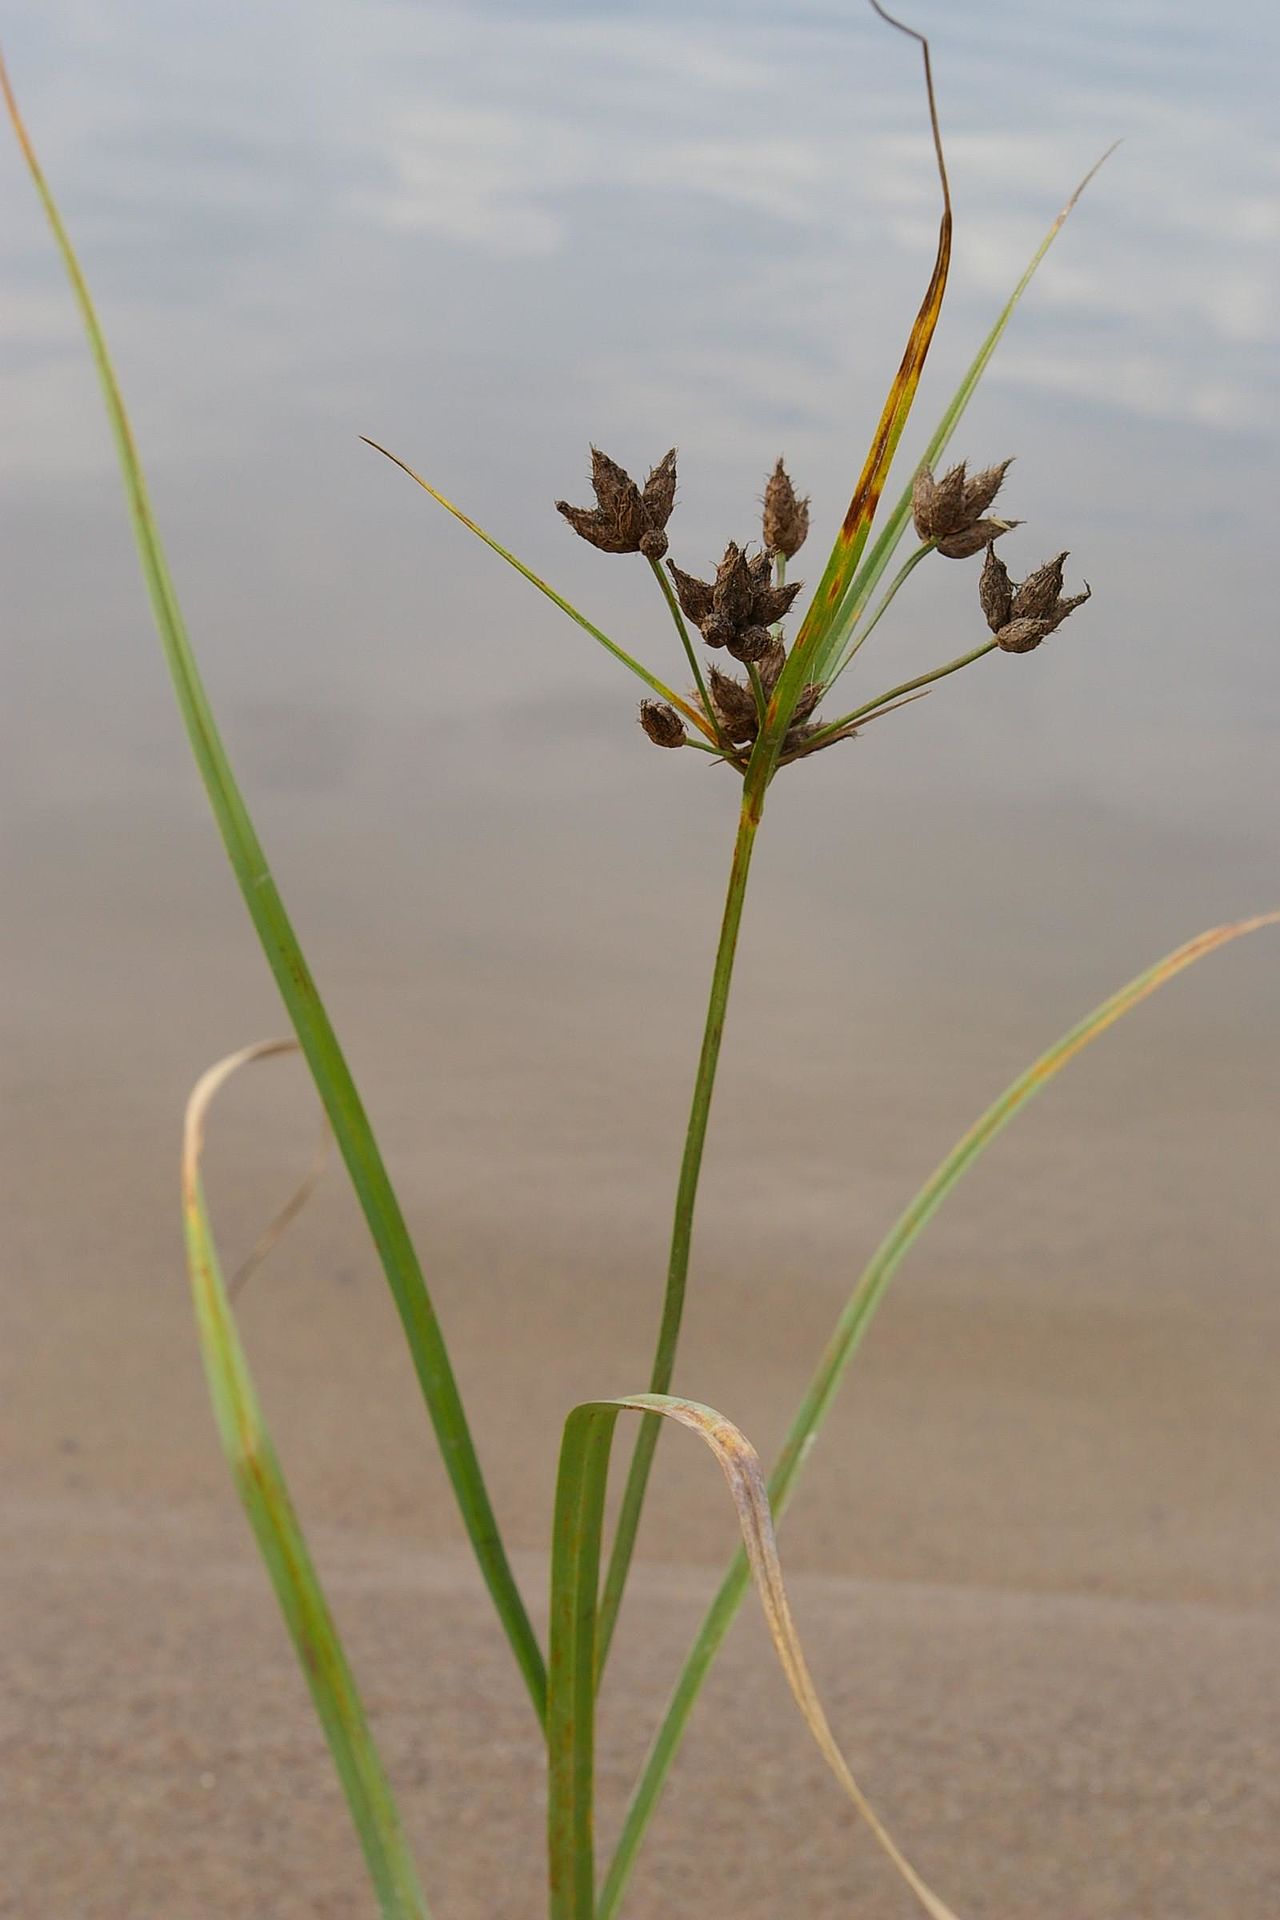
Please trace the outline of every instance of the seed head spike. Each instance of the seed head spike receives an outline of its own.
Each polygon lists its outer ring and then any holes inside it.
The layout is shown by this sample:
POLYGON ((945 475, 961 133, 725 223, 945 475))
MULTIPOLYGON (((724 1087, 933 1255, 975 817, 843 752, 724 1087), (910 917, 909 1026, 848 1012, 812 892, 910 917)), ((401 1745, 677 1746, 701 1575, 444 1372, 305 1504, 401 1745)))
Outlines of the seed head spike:
POLYGON ((763 508, 762 531, 764 547, 767 554, 780 554, 789 560, 803 544, 809 529, 809 497, 799 498, 780 456, 766 485, 763 508))

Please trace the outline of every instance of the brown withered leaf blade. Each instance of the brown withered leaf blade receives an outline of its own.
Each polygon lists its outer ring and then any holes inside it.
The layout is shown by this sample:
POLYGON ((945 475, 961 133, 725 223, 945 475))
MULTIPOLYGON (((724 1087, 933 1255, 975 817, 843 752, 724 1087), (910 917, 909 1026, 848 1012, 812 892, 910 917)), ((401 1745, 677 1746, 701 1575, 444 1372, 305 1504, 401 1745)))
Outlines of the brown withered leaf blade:
POLYGON ((871 0, 872 7, 886 22, 918 42, 922 51, 929 117, 943 202, 934 266, 855 489, 826 566, 795 643, 796 675, 784 675, 784 696, 800 685, 800 677, 822 677, 809 671, 809 664, 839 613, 841 604, 868 537, 896 448, 909 417, 925 361, 935 333, 945 292, 951 255, 953 219, 949 185, 937 113, 928 39, 889 14, 878 0, 871 0))
POLYGON ((855 1780, 829 1724, 810 1674, 785 1588, 766 1483, 758 1455, 746 1436, 717 1410, 682 1397, 644 1393, 575 1407, 566 1424, 558 1474, 553 1552, 548 1724, 552 1920, 590 1920, 593 1877, 591 1850, 596 1595, 608 1460, 618 1413, 660 1414, 693 1432, 710 1448, 723 1472, 736 1509, 748 1562, 778 1659, 803 1718, 838 1783, 930 1920, 958 1920, 909 1862, 855 1780))

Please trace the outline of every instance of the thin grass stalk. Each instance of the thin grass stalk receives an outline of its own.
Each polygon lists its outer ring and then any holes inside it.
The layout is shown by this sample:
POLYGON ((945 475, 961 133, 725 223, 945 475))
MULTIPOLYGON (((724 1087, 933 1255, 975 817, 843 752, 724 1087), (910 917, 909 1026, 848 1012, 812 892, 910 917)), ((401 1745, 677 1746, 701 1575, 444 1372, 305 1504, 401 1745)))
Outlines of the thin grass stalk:
POLYGON ((828 691, 851 663, 856 654, 869 638, 892 604, 897 594, 917 567, 934 549, 934 542, 925 542, 912 552, 891 581, 873 615, 848 646, 824 684, 828 691))
POLYGON ((0 87, 72 286, 95 362, 116 447, 144 579, 193 753, 235 876, 343 1155, 395 1301, 418 1380, 469 1538, 540 1721, 545 1717, 545 1663, 507 1560, 443 1336, 411 1238, 365 1110, 236 781, 197 667, 169 571, 121 392, 86 281, 22 119, 1 58, 0 87))
MULTIPOLYGON (((764 783, 753 770, 764 766, 764 735, 759 735, 751 757, 732 860, 678 1182, 663 1303, 648 1391, 665 1395, 671 1384, 684 1307, 696 1200, 747 885, 763 805, 764 783)), ((630 1568, 661 1423, 657 1417, 644 1418, 638 1432, 620 1507, 602 1598, 597 1643, 597 1670, 602 1673, 616 1625, 630 1568)))
POLYGON ((729 743, 724 737, 706 682, 702 668, 669 577, 659 561, 651 558, 648 563, 661 591, 670 613, 695 682, 706 717, 723 749, 730 750, 729 743))
MULTIPOLYGON (((767 1487, 776 1518, 782 1516, 850 1362, 878 1305, 908 1251, 959 1181, 1015 1116, 1068 1062, 1133 1008, 1187 968, 1233 940, 1280 923, 1278 910, 1203 932, 1144 971, 1078 1023, 999 1096, 933 1172, 883 1239, 852 1291, 795 1414, 767 1487)), ((595 1920, 615 1920, 641 1843, 669 1773, 697 1696, 748 1587, 750 1574, 744 1553, 737 1553, 709 1607, 681 1671, 629 1805, 597 1905, 595 1920)))
POLYGON ((199 1169, 205 1115, 217 1090, 236 1069, 264 1057, 297 1050, 294 1041, 249 1046, 203 1074, 188 1103, 183 1156, 183 1211, 189 1275, 205 1373, 223 1448, 286 1622, 360 1840, 383 1920, 427 1920, 427 1907, 391 1789, 258 1401, 209 1222, 199 1169))
POLYGON ((433 499, 507 563, 663 700, 672 705, 710 740, 718 738, 713 716, 703 715, 611 638, 509 550, 472 519, 401 457, 376 441, 362 435, 362 442, 398 467, 433 499))
POLYGON ((845 728, 871 716, 891 702, 942 679, 977 661, 997 648, 997 642, 993 639, 941 666, 901 683, 825 726, 789 758, 798 758, 819 748, 845 728))

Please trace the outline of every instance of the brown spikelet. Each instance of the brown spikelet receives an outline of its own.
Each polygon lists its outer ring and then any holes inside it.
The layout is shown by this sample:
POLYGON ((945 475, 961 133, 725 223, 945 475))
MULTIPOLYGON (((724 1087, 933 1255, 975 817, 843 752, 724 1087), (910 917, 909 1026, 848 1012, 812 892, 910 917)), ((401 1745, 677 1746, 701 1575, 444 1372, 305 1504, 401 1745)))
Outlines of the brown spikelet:
POLYGON ((989 628, 993 633, 997 633, 1012 618, 1013 585, 1004 562, 998 557, 993 546, 989 546, 979 583, 980 603, 989 628))
POLYGON ((1068 553, 1064 551, 1031 573, 1017 590, 1012 603, 1012 613, 1015 618, 1040 619, 1047 617, 1060 600, 1064 579, 1064 563, 1068 553))
POLYGON ((681 610, 690 621, 699 626, 710 616, 713 606, 713 588, 710 584, 697 579, 677 566, 673 560, 667 560, 667 566, 674 585, 681 610))
POLYGON ((758 726, 758 714, 753 689, 713 666, 710 671, 709 680, 712 700, 728 738, 735 744, 744 744, 755 739, 758 726))
POLYGON ((674 708, 667 703, 646 700, 641 702, 639 711, 640 723, 647 736, 654 744, 664 748, 678 748, 688 743, 685 726, 674 708))
POLYGON ((766 554, 781 554, 790 560, 803 544, 809 530, 809 498, 799 498, 780 457, 766 485, 762 522, 762 534, 766 554))
POLYGON ((945 558, 964 559, 974 556, 1021 522, 990 517, 981 519, 957 533, 936 542, 936 551, 945 558))

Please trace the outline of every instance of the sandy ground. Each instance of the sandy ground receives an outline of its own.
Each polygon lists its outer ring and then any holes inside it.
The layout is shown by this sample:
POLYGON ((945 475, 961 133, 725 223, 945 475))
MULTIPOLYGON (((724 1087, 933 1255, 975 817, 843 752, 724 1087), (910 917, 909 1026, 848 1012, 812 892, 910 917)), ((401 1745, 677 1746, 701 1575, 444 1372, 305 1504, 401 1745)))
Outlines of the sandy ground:
MULTIPOLYGON (((1065 1920, 1269 1920, 1280 1908, 1276 1845, 1277 1623, 1241 1609, 802 1575, 793 1597, 821 1685, 854 1765, 920 1866, 962 1915, 1065 1920)), ((70 1498, 10 1506, 4 1588, 11 1663, 1 1724, 13 1771, 6 1799, 6 1915, 339 1917, 369 1911, 360 1862, 264 1584, 234 1523, 70 1498)), ((318 1543, 438 1913, 516 1920, 539 1913, 540 1780, 531 1723, 463 1557, 324 1530, 318 1543)), ((787 1698, 753 1614, 727 1648, 638 1870, 630 1910, 641 1920, 675 1914, 904 1916, 913 1911, 832 1785, 787 1698)), ((628 1635, 609 1685, 601 1766, 606 1833, 706 1582, 691 1572, 648 1569, 636 1591, 628 1635)), ((537 1591, 542 1568, 527 1558, 520 1567, 537 1591)))
MULTIPOLYGON (((909 1852, 965 1920, 1272 1920, 1279 1913, 1280 1529, 1277 1525, 1275 1074, 1257 1025, 1274 1000, 1274 954, 1259 943, 1148 1009, 1058 1084, 953 1201, 888 1298, 788 1519, 783 1548, 813 1665, 853 1764, 909 1852)), ((283 1920, 369 1913, 359 1854, 213 1437, 181 1275, 176 1216, 177 1121, 187 1084, 210 1058, 281 1023, 213 849, 194 827, 189 856, 156 872, 135 819, 115 839, 96 821, 54 833, 17 875, 33 911, 10 931, 7 1061, 3 1647, 0 1911, 9 1920, 283 1920)), ((549 865, 522 884, 519 846, 502 820, 486 855, 501 884, 454 922, 389 923, 377 875, 341 846, 342 890, 302 886, 303 913, 425 1255, 501 1515, 537 1612, 559 1423, 574 1400, 643 1384, 708 926, 696 872, 660 921, 617 888, 606 925, 573 900, 537 909, 549 865)), ((786 911, 796 882, 774 867, 751 927, 711 1149, 680 1384, 735 1417, 769 1454, 861 1259, 926 1167, 1034 1049, 1170 940, 1157 916, 1065 955, 1010 912, 998 929, 1004 990, 990 996, 991 940, 953 941, 945 980, 889 878, 863 891, 855 995, 825 1019, 853 965, 832 924, 786 911), (803 966, 814 993, 780 1006, 776 983, 803 966)), ((527 1708, 471 1568, 363 1227, 336 1169, 246 1297, 242 1319, 265 1401, 400 1791, 436 1913, 450 1920, 522 1920, 541 1911, 540 1782, 527 1708)), ((634 1919, 775 1920, 798 1913, 903 1920, 911 1910, 811 1749, 753 1619, 743 1619, 719 1667, 633 1883, 634 1919)), ((691 1439, 668 1438, 603 1714, 602 1830, 608 1832, 734 1527, 718 1474, 691 1439)), ((280 1065, 229 1091, 212 1128, 209 1193, 228 1260, 247 1247, 310 1153, 314 1118, 299 1069, 280 1065)), ((585 892, 605 879, 605 853, 570 876, 585 892)))

